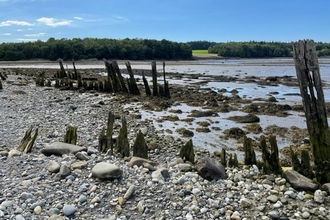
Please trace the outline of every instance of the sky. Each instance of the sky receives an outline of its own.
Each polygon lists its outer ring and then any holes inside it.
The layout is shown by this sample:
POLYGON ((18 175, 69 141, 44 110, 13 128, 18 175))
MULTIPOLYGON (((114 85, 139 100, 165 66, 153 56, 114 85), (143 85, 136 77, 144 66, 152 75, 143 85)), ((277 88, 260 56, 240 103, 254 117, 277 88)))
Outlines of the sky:
POLYGON ((56 39, 66 38, 66 39, 91 37, 92 38, 108 38, 117 39, 132 38, 160 40, 164 39, 177 42, 197 41, 202 40, 216 42, 243 41, 271 41, 290 42, 305 39, 312 39, 317 42, 330 42, 330 0, 317 0, 313 1, 303 0, 278 0, 274 1, 260 0, 147 0, 0 0, 0 42, 23 42, 40 40, 45 41, 52 37, 56 39))

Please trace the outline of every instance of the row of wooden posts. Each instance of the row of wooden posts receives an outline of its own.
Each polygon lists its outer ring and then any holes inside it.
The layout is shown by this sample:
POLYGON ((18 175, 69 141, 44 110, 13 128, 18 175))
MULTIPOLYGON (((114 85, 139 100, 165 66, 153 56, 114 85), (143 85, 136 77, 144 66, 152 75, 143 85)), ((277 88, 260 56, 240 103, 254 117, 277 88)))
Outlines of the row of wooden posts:
MULTIPOLYGON (((81 74, 77 70, 75 66, 75 61, 72 62, 73 66, 73 72, 66 71, 63 65, 63 61, 59 58, 59 64, 60 68, 55 75, 55 87, 62 87, 70 89, 74 89, 75 87, 73 85, 76 80, 77 84, 77 88, 79 89, 83 88, 87 90, 95 90, 101 92, 117 93, 118 92, 135 95, 140 95, 141 93, 137 84, 130 62, 125 62, 126 67, 129 77, 125 79, 123 76, 118 64, 117 61, 112 61, 104 60, 105 68, 107 72, 107 76, 105 79, 89 78, 82 78, 81 74)), ((166 80, 165 63, 163 61, 163 85, 158 83, 158 75, 156 65, 156 61, 151 61, 152 85, 152 93, 148 81, 143 71, 142 72, 142 77, 146 95, 150 96, 150 95, 162 97, 170 98, 169 82, 166 80)), ((45 80, 44 74, 41 74, 36 80, 36 84, 40 86, 51 86, 51 80, 45 80)))
MULTIPOLYGON (((309 153, 303 150, 300 161, 298 155, 291 149, 292 166, 297 171, 311 177, 315 175, 317 182, 324 183, 330 182, 330 133, 325 102, 320 74, 318 61, 314 41, 310 40, 301 40, 293 44, 295 66, 304 108, 312 151, 315 166, 311 167, 309 153)), ((124 87, 125 84, 121 75, 118 65, 115 61, 110 62, 105 61, 106 68, 108 72, 107 78, 109 86, 111 85, 112 92, 120 91, 138 94, 137 87, 128 61, 126 64, 131 80, 127 80, 128 89, 124 87)), ((277 143, 275 137, 271 136, 269 140, 271 147, 270 153, 267 149, 265 137, 261 136, 261 146, 262 150, 263 168, 266 173, 272 172, 281 174, 282 170, 279 164, 277 143)), ((103 131, 100 136, 100 144, 99 149, 102 153, 107 149, 113 150, 110 134, 112 134, 109 124, 113 123, 109 114, 108 128, 107 131, 103 131)), ((244 144, 245 158, 245 164, 258 164, 252 144, 251 139, 245 138, 244 144)), ((152 62, 153 94, 155 96, 162 94, 160 88, 157 83, 157 74, 155 62, 152 62)), ((187 145, 193 146, 192 144, 187 144, 180 153, 181 156, 194 163, 192 148, 187 145)), ((163 95, 170 98, 168 84, 165 79, 165 63, 163 63, 164 71, 164 86, 163 95)), ((127 149, 128 141, 125 140, 119 145, 125 148, 118 151, 123 155, 127 155, 127 149)), ((150 89, 143 75, 145 86, 146 94, 151 95, 150 89)), ((62 62, 60 61, 61 72, 58 78, 63 77, 65 72, 62 62)), ((122 124, 122 129, 126 128, 126 123, 123 119, 122 124)), ((127 130, 122 132, 119 136, 123 136, 127 135, 127 130)), ((222 162, 225 163, 226 156, 222 156, 222 162)), ((78 73, 73 76, 78 78, 78 73)), ((224 149, 222 155, 226 155, 224 149)), ((229 163, 236 163, 235 160, 229 163)), ((107 85, 106 81, 103 85, 107 85)), ((74 66, 75 74, 76 70, 74 66)))

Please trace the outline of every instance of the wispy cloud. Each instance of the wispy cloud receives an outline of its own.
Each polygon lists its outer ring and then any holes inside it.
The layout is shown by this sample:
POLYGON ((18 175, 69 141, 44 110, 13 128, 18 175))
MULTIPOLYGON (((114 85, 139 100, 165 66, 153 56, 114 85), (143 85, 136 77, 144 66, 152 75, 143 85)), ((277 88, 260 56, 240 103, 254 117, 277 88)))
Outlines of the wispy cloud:
POLYGON ((6 21, 0 22, 0 27, 9 26, 15 25, 18 26, 34 26, 34 24, 24 21, 8 20, 6 21))
POLYGON ((60 20, 53 18, 49 18, 43 17, 38 19, 37 20, 37 21, 46 25, 49 26, 53 27, 64 26, 70 25, 73 22, 70 20, 60 20))
POLYGON ((35 34, 26 34, 23 36, 30 37, 40 37, 45 36, 46 33, 37 33, 35 34))
POLYGON ((5 33, 2 35, 9 36, 12 34, 10 33, 5 33))
POLYGON ((81 17, 76 17, 78 16, 74 17, 74 19, 79 20, 83 20, 83 18, 81 17))
POLYGON ((130 20, 121 16, 113 16, 114 20, 119 21, 125 22, 130 20))
POLYGON ((24 31, 21 29, 17 29, 17 33, 18 32, 24 31))

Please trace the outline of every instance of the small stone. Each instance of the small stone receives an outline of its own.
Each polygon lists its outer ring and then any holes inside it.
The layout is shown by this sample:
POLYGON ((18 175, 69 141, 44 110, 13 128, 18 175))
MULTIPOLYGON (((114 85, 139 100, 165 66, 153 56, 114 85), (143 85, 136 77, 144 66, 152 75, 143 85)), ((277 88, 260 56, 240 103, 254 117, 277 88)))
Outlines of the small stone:
POLYGON ((320 203, 320 204, 324 203, 325 197, 322 191, 320 190, 316 190, 314 194, 314 200, 316 203, 320 203))
POLYGON ((87 152, 83 151, 79 152, 78 151, 75 155, 78 159, 88 161, 89 159, 87 152))
POLYGON ((302 213, 302 217, 305 219, 309 219, 310 215, 310 213, 306 211, 302 213))
POLYGON ((42 210, 41 206, 37 206, 34 208, 34 212, 36 215, 40 215, 42 211, 42 210))
POLYGON ((95 197, 91 200, 91 204, 93 204, 98 203, 102 200, 97 196, 95 197))
POLYGON ((144 211, 145 207, 143 203, 143 201, 139 201, 137 205, 137 208, 138 212, 142 214, 144 211))
POLYGON ((77 161, 79 162, 72 163, 71 166, 72 169, 80 169, 86 167, 87 167, 88 163, 87 161, 77 161))
POLYGON ((267 197, 267 200, 272 202, 275 203, 278 201, 278 196, 274 195, 271 195, 267 197))
POLYGON ((126 192, 124 196, 124 199, 127 200, 135 193, 135 185, 131 185, 127 191, 126 192))
POLYGON ((120 206, 121 204, 121 206, 125 203, 125 199, 122 197, 118 197, 118 202, 120 206))
POLYGON ((275 219, 279 219, 280 217, 279 212, 277 211, 270 211, 269 213, 268 211, 268 215, 272 218, 275 219))
POLYGON ((95 165, 92 170, 92 176, 99 179, 103 180, 110 179, 116 179, 122 177, 123 171, 117 166, 116 165, 104 162, 100 162, 95 165))
POLYGON ((80 203, 83 203, 87 201, 87 197, 84 195, 80 195, 78 199, 79 204, 80 203))
POLYGON ((46 168, 49 172, 54 173, 58 173, 60 169, 60 164, 58 162, 51 160, 51 162, 50 160, 46 166, 46 168))
POLYGON ((74 214, 76 210, 75 211, 75 206, 73 205, 66 205, 68 204, 64 205, 63 210, 62 210, 64 215, 66 216, 70 216, 74 214))

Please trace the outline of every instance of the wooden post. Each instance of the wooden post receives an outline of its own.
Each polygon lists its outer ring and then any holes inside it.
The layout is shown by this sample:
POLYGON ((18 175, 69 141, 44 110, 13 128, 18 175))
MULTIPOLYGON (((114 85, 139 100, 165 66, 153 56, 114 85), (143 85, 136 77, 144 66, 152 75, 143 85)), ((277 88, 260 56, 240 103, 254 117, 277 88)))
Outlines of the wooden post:
POLYGON ((134 76, 130 63, 130 62, 126 61, 128 62, 125 62, 126 67, 130 77, 129 78, 128 82, 130 91, 131 94, 136 95, 140 95, 140 91, 139 90, 135 79, 134 76))
POLYGON ((66 130, 66 133, 64 137, 64 143, 68 143, 71 144, 76 145, 77 141, 77 127, 72 126, 68 126, 66 130))
POLYGON ((157 78, 157 74, 156 61, 152 61, 152 73, 153 89, 153 96, 158 96, 158 87, 157 78))
POLYGON ((305 114, 308 131, 314 159, 316 176, 318 181, 321 183, 330 182, 330 133, 328 125, 324 96, 316 51, 315 45, 313 40, 301 40, 293 44, 293 55, 295 63, 296 72, 300 88, 305 114))
POLYGON ((117 61, 112 61, 111 63, 112 67, 116 73, 120 84, 121 90, 122 91, 125 93, 128 93, 128 90, 125 83, 124 79, 122 75, 119 67, 117 61))
POLYGON ((20 143, 20 144, 17 149, 22 152, 27 153, 31 152, 32 148, 34 145, 36 139, 38 135, 38 127, 35 131, 34 135, 32 135, 32 127, 30 127, 25 133, 25 134, 20 143))

